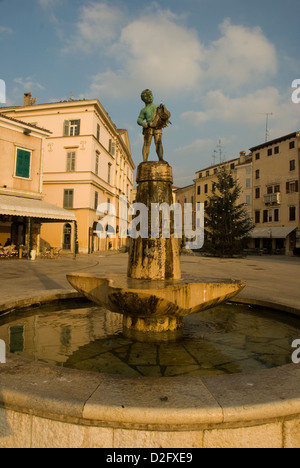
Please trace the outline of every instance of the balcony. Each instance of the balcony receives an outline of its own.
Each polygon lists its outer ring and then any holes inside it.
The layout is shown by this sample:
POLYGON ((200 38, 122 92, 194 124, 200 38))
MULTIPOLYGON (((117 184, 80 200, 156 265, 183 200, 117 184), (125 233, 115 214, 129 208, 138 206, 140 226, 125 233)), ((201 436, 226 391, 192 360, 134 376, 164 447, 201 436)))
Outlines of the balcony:
POLYGON ((264 195, 264 203, 267 205, 275 205, 273 204, 280 205, 281 203, 281 195, 278 191, 278 193, 276 193, 264 195))

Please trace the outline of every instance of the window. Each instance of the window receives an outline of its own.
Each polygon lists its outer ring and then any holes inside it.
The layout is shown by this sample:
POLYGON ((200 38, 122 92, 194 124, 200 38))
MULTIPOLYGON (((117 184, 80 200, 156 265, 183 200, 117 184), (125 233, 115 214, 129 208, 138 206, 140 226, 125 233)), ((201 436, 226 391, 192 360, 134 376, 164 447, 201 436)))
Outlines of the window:
POLYGON ((267 155, 270 156, 272 155, 272 148, 269 148, 267 152, 267 155))
POLYGON ((15 176, 18 177, 29 179, 30 175, 31 153, 32 155, 31 151, 29 151, 23 150, 18 148, 17 151, 16 159, 16 163, 15 176))
POLYGON ((248 178, 246 180, 246 188, 249 188, 247 189, 251 188, 251 180, 252 179, 248 178))
POLYGON ((289 164, 290 168, 289 170, 291 171, 295 171, 296 169, 296 161, 294 160, 290 160, 289 164))
POLYGON ((259 199, 260 197, 260 188, 256 188, 255 191, 255 195, 256 199, 259 199))
POLYGON ((280 185, 275 185, 274 188, 274 193, 280 193, 280 185))
POLYGON ((208 169, 206 172, 206 177, 209 177, 210 173, 210 171, 208 169))
POLYGON ((199 173, 198 177, 199 179, 202 178, 202 173, 199 173))
POLYGON ((66 172, 73 172, 75 171, 76 161, 76 152, 74 151, 72 152, 68 152, 67 155, 67 159, 66 172))
POLYGON ((115 156, 116 148, 116 144, 114 140, 112 139, 110 139, 109 142, 109 153, 113 156, 115 156))
POLYGON ((205 184, 205 194, 209 193, 208 192, 208 184, 205 184))
POLYGON ((200 195, 201 193, 201 186, 198 186, 197 189, 197 194, 200 195))
POLYGON ((100 141, 100 124, 97 124, 97 140, 100 141))
POLYGON ((74 190, 72 189, 65 189, 64 191, 63 208, 67 209, 71 209, 73 208, 74 196, 74 190))
POLYGON ((260 211, 255 211, 255 223, 258 224, 260 223, 260 211))
POLYGON ((268 221, 269 212, 268 210, 264 210, 263 213, 263 223, 267 223, 268 221))
POLYGON ((97 210, 98 206, 98 193, 99 192, 95 191, 94 200, 94 209, 97 210))
POLYGON ((293 141, 289 143, 289 149, 291 149, 295 148, 295 141, 293 141))
POLYGON ((267 189, 267 194, 273 194, 273 186, 268 186, 267 189))
POLYGON ((112 164, 109 163, 108 166, 108 184, 111 184, 111 170, 112 164))
POLYGON ((99 154, 100 153, 96 152, 95 163, 95 174, 98 175, 99 173, 99 154))
POLYGON ((234 170, 235 169, 235 165, 233 162, 230 166, 231 170, 234 170))
POLYGON ((250 195, 246 195, 246 203, 247 205, 251 205, 251 196, 250 195))
POLYGON ((274 154, 279 154, 279 146, 276 146, 274 149, 274 154))
POLYGON ((216 189, 216 187, 217 183, 215 182, 213 182, 212 185, 212 192, 215 193, 216 189))
POLYGON ((260 152, 256 153, 255 158, 257 160, 261 159, 260 158, 260 153, 258 153, 260 152))
POLYGON ((274 220, 275 222, 279 222, 279 209, 275 209, 274 212, 274 220))
POLYGON ((296 179, 296 181, 288 182, 286 184, 286 192, 287 194, 292 193, 298 193, 299 191, 299 183, 296 179))
POLYGON ((289 221, 296 221, 296 207, 294 206, 290 206, 289 209, 289 221))
POLYGON ((256 179, 259 179, 260 177, 260 170, 256 170, 256 179))
POLYGON ((80 135, 80 120, 68 120, 64 122, 64 127, 63 136, 76 136, 80 135))

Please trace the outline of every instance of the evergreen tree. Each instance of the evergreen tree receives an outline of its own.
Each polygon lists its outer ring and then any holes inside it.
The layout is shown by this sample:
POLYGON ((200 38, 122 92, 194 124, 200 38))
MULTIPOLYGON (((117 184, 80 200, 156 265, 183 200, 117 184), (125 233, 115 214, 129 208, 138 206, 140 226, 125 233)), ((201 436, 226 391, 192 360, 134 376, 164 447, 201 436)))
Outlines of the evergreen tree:
POLYGON ((218 172, 218 181, 215 185, 213 194, 209 199, 205 212, 205 249, 213 255, 223 257, 230 257, 241 252, 246 246, 249 239, 249 235, 254 226, 249 218, 244 204, 238 204, 238 200, 241 192, 241 188, 233 177, 231 172, 226 170, 225 166, 218 172))

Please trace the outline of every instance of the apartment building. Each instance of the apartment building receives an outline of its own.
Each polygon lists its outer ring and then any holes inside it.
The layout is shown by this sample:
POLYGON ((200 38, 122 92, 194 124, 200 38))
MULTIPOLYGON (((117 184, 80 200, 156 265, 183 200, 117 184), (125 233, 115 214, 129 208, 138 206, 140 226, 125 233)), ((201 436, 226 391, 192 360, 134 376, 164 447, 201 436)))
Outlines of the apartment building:
POLYGON ((86 253, 108 249, 117 249, 126 243, 126 239, 119 239, 119 202, 120 196, 128 196, 128 205, 132 199, 134 163, 132 159, 128 133, 126 129, 117 129, 106 111, 98 100, 67 101, 32 105, 31 94, 25 94, 24 99, 24 106, 7 108, 0 110, 5 114, 49 129, 52 133, 47 137, 43 173, 43 190, 45 194, 45 200, 71 211, 77 218, 77 232, 72 231, 76 228, 69 223, 65 223, 61 231, 56 230, 49 226, 43 227, 42 234, 44 241, 55 247, 60 247, 67 251, 73 250, 75 239, 77 238, 79 252, 86 253), (109 206, 116 214, 116 224, 115 228, 107 224, 104 228, 110 237, 101 240, 97 234, 97 223, 109 213, 109 206), (97 211, 98 205, 102 205, 102 209, 97 211))
MULTIPOLYGON (((66 222, 74 226, 76 219, 75 214, 47 202, 43 201, 42 184, 42 173, 44 161, 44 151, 46 139, 51 135, 50 131, 44 129, 4 115, 0 113, 0 153, 2 168, 0 172, 0 245, 14 247, 14 253, 18 251, 21 246, 23 251, 31 252, 33 250, 39 252, 41 239, 41 227, 45 225, 54 226, 60 230, 62 225, 66 222)), ((1 255, 4 256, 4 250, 1 255)))
POLYGON ((252 234, 252 247, 263 249, 267 252, 284 253, 291 256, 295 248, 300 248, 299 193, 300 168, 299 164, 300 152, 300 132, 295 132, 254 147, 250 149, 253 155, 253 192, 252 215, 256 227, 252 234))
MULTIPOLYGON (((242 151, 239 157, 228 161, 219 163, 198 171, 196 173, 196 179, 194 180, 195 186, 196 203, 203 203, 207 206, 209 197, 213 195, 218 178, 218 174, 220 167, 224 167, 232 172, 234 176, 238 181, 242 189, 241 196, 239 202, 247 204, 250 208, 251 202, 251 194, 252 190, 251 186, 252 172, 251 168, 252 162, 252 155, 246 155, 246 152, 242 151)), ((249 209, 249 215, 251 210, 249 209)))

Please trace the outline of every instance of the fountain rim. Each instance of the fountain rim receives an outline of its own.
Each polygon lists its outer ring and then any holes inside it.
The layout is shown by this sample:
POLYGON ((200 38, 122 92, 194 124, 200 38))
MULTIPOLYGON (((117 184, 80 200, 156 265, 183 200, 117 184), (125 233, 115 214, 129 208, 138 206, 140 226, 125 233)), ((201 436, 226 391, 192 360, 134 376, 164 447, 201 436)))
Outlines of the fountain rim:
MULTIPOLYGON (((145 430, 178 430, 183 431, 207 428, 220 428, 249 426, 290 419, 300 413, 299 377, 300 365, 290 364, 270 369, 248 373, 201 377, 129 377, 106 374, 96 374, 89 372, 63 368, 35 362, 9 354, 6 364, 0 365, 0 408, 37 417, 76 425, 145 430)), ((66 291, 46 294, 1 305, 0 314, 15 310, 58 300, 82 297, 80 294, 66 291)), ((254 298, 237 297, 229 301, 271 308, 296 315, 300 315, 300 310, 287 305, 264 301, 254 298)))

